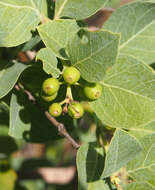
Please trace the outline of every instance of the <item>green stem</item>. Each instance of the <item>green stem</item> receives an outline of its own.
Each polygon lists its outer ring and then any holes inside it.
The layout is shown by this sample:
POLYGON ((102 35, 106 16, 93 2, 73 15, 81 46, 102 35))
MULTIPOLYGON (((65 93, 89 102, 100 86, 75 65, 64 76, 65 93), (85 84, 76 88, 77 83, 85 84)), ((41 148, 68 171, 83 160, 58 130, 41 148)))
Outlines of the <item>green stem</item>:
POLYGON ((77 82, 77 83, 74 84, 74 85, 82 87, 83 87, 85 86, 81 84, 77 82))
POLYGON ((71 86, 69 84, 67 87, 66 99, 67 98, 71 100, 73 100, 72 91, 71 90, 71 86))
POLYGON ((62 105, 65 104, 67 101, 67 99, 64 99, 63 101, 58 104, 62 105))

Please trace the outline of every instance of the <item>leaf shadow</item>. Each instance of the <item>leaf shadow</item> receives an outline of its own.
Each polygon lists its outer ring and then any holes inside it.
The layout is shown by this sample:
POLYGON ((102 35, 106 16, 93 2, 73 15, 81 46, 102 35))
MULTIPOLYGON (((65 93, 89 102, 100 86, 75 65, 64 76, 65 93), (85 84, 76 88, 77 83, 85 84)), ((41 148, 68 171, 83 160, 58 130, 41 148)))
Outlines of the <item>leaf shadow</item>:
POLYGON ((1 155, 2 153, 6 155, 9 155, 14 152, 18 149, 17 145, 13 138, 8 136, 0 136, 0 151, 1 155))
POLYGON ((66 59, 68 59, 68 57, 66 53, 65 48, 61 48, 59 51, 60 55, 66 59))
POLYGON ((104 167, 105 156, 101 155, 101 153, 96 150, 98 149, 94 148, 97 146, 97 142, 90 142, 89 144, 87 156, 86 161, 86 168, 87 182, 93 182, 99 180, 100 180, 104 167))
POLYGON ((24 124, 28 124, 27 127, 28 125, 27 129, 23 130, 22 133, 23 139, 28 142, 40 143, 49 141, 50 140, 56 140, 61 137, 58 136, 58 134, 57 129, 51 125, 50 121, 45 117, 44 112, 43 112, 37 107, 30 102, 29 101, 26 95, 22 92, 15 92, 15 93, 17 97, 17 101, 18 103, 21 107, 19 111, 19 116, 21 120, 24 124))
POLYGON ((1 63, 0 64, 0 71, 1 71, 10 67, 14 65, 15 64, 11 62, 9 63, 3 62, 1 63))

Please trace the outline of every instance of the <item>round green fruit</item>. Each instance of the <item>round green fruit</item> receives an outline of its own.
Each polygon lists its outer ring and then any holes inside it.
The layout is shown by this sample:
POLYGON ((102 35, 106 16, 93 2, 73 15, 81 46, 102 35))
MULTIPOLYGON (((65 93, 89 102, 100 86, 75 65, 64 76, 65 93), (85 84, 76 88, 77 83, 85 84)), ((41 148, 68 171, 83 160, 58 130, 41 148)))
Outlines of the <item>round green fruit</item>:
POLYGON ((47 95, 54 95, 59 89, 60 85, 58 80, 54 78, 50 78, 46 79, 43 83, 42 88, 43 92, 47 95))
POLYGON ((63 77, 66 83, 71 84, 75 84, 80 78, 80 72, 74 67, 68 67, 64 70, 63 75, 63 77))
POLYGON ((77 119, 83 116, 84 112, 84 110, 81 104, 76 102, 72 102, 68 107, 68 113, 72 118, 77 119))
POLYGON ((56 93, 50 96, 42 94, 41 96, 44 101, 49 102, 53 101, 57 96, 57 91, 56 93))
POLYGON ((55 117, 59 117, 60 116, 62 112, 62 108, 60 104, 58 103, 53 103, 49 108, 49 112, 51 115, 51 116, 55 117))
POLYGON ((94 83, 96 84, 87 84, 84 88, 84 92, 87 97, 91 100, 95 100, 99 98, 101 96, 102 92, 102 86, 100 84, 94 83))

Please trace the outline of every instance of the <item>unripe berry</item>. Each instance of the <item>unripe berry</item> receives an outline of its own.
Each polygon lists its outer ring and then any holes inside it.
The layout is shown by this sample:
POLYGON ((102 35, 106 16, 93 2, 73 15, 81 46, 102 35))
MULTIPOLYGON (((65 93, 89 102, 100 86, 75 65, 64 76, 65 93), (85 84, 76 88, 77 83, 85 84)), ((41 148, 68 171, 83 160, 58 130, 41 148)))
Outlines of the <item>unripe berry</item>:
POLYGON ((53 117, 57 117, 61 115, 62 111, 62 108, 60 104, 58 103, 53 103, 49 108, 49 112, 53 117))
POLYGON ((66 83, 71 84, 75 84, 80 78, 80 72, 74 67, 68 67, 64 70, 63 75, 63 77, 66 83))
POLYGON ((94 83, 96 84, 88 84, 85 86, 84 87, 84 92, 87 97, 91 100, 95 100, 99 98, 101 96, 102 92, 102 86, 100 84, 94 83))
POLYGON ((54 100, 57 96, 57 92, 54 94, 49 96, 44 94, 41 95, 42 99, 47 102, 50 102, 54 100))
POLYGON ((72 102, 68 107, 68 113, 72 118, 77 119, 83 116, 84 112, 84 110, 81 104, 76 102, 72 102))
POLYGON ((42 88, 43 92, 47 95, 52 95, 56 93, 59 89, 60 85, 58 80, 54 78, 50 78, 46 79, 43 83, 42 88))

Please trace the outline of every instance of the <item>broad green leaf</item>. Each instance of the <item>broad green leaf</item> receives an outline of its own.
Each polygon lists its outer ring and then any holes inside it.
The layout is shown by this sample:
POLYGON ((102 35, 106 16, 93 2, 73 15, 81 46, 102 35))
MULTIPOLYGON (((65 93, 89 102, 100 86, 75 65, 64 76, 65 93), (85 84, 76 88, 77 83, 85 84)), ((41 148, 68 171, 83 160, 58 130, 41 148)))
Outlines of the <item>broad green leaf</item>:
POLYGON ((141 151, 141 147, 137 140, 132 136, 130 136, 127 132, 117 129, 112 139, 109 147, 108 150, 105 161, 105 165, 104 170, 102 176, 104 178, 108 177, 125 165, 137 155, 141 151))
POLYGON ((104 79, 104 83, 105 83, 112 86, 116 86, 122 89, 126 89, 126 90, 134 92, 143 96, 148 97, 151 99, 155 99, 155 72, 152 68, 138 60, 133 57, 129 56, 120 56, 117 62, 109 72, 108 71, 104 79))
POLYGON ((26 187, 26 190, 44 190, 45 188, 45 182, 41 179, 32 180, 28 179, 29 180, 20 180, 19 183, 23 188, 24 190, 26 187))
POLYGON ((117 190, 115 189, 111 188, 109 184, 108 186, 108 183, 106 181, 102 180, 97 180, 99 181, 92 182, 90 183, 87 190, 117 190))
POLYGON ((104 5, 109 1, 107 0, 88 0, 82 1, 84 0, 60 0, 56 1, 55 13, 55 17, 56 19, 62 17, 68 17, 73 18, 77 20, 80 20, 88 17, 96 13, 99 9, 104 7, 104 5))
POLYGON ((140 138, 144 137, 145 136, 155 132, 155 121, 152 122, 142 127, 138 130, 134 130, 130 131, 130 134, 134 136, 139 139, 140 138), (148 129, 150 130, 145 130, 148 129))
POLYGON ((142 1, 138 1, 140 2, 136 2, 128 4, 124 6, 123 6, 117 10, 113 14, 108 21, 104 24, 103 28, 117 33, 121 33, 120 52, 120 54, 134 55, 136 57, 141 60, 142 60, 146 63, 150 64, 155 61, 155 8, 155 3, 148 2, 142 1))
POLYGON ((7 0, 1 0, 0 3, 0 46, 3 47, 9 47, 16 46, 30 40, 31 36, 31 31, 34 30, 39 23, 42 18, 42 14, 46 14, 46 1, 42 0, 13 0, 15 1, 7 0))
POLYGON ((9 64, 4 63, 0 63, 0 98, 1 98, 8 94, 9 91, 12 90, 12 89, 17 81, 21 73, 28 67, 30 66, 26 65, 25 65, 21 63, 16 62, 14 63, 7 63, 9 64))
MULTIPOLYGON (((80 181, 81 185, 84 189, 93 190, 94 184, 94 182, 99 182, 103 170, 104 164, 104 151, 102 147, 98 147, 96 142, 89 142, 91 143, 86 143, 82 145, 78 151, 77 156, 77 165, 79 181, 80 181)), ((102 185, 106 187, 106 186, 104 183, 100 182, 102 185)), ((100 190, 97 188, 95 188, 95 190, 100 190)))
POLYGON ((71 64, 78 68, 80 71, 82 77, 86 80, 90 82, 94 82, 103 80, 104 77, 107 70, 114 64, 116 60, 119 42, 119 36, 118 34, 114 34, 110 32, 101 30, 102 31, 92 32, 81 30, 74 38, 70 40, 67 48, 67 52, 71 61, 71 64))
POLYGON ((151 125, 149 130, 148 125, 155 121, 155 74, 153 70, 148 66, 137 60, 131 57, 121 56, 118 60, 117 64, 112 68, 101 83, 103 87, 103 92, 102 96, 98 100, 91 103, 92 106, 98 117, 106 124, 112 127, 117 128, 124 128, 134 130, 141 130, 148 131, 153 129, 151 125))
MULTIPOLYGON (((135 181, 139 183, 140 182, 144 182, 148 184, 151 184, 154 188, 152 189, 155 189, 155 181, 154 183, 155 175, 155 133, 148 135, 143 138, 140 138, 139 141, 142 147, 142 150, 140 154, 133 160, 127 165, 127 171, 128 173, 134 180, 135 181)), ((141 188, 137 189, 140 190, 140 189, 141 188)))
POLYGON ((108 3, 106 5, 106 7, 114 8, 118 8, 121 2, 121 0, 112 0, 108 1, 108 3))
POLYGON ((16 172, 12 169, 11 169, 4 171, 0 171, 0 185, 1 189, 10 190, 14 190, 16 179, 17 181, 17 176, 16 172))
POLYGON ((50 48, 56 56, 63 59, 67 59, 67 56, 65 52, 65 49, 68 43, 68 40, 74 36, 77 32, 79 29, 78 25, 77 25, 75 20, 69 20, 71 19, 66 20, 62 19, 57 20, 49 21, 49 22, 38 27, 38 31, 41 38, 45 44, 47 48, 50 48))
MULTIPOLYGON (((10 136, 21 139, 24 138, 23 135, 24 131, 29 131, 31 126, 30 123, 31 122, 26 122, 24 121, 27 114, 25 113, 24 112, 24 106, 20 104, 20 103, 17 96, 14 94, 12 94, 10 106, 10 119, 9 134, 10 136), (23 113, 22 115, 22 111, 23 109, 23 113)), ((26 119, 27 121, 27 118, 26 119)))
POLYGON ((37 60, 39 59, 43 61, 43 70, 48 74, 50 74, 55 78, 59 77, 60 73, 60 71, 57 67, 57 64, 58 62, 56 57, 51 50, 51 49, 48 48, 44 48, 40 50, 37 54, 36 58, 37 60))
POLYGON ((123 186, 123 190, 154 190, 155 188, 150 185, 150 184, 142 182, 136 182, 129 184, 124 187, 123 186))

